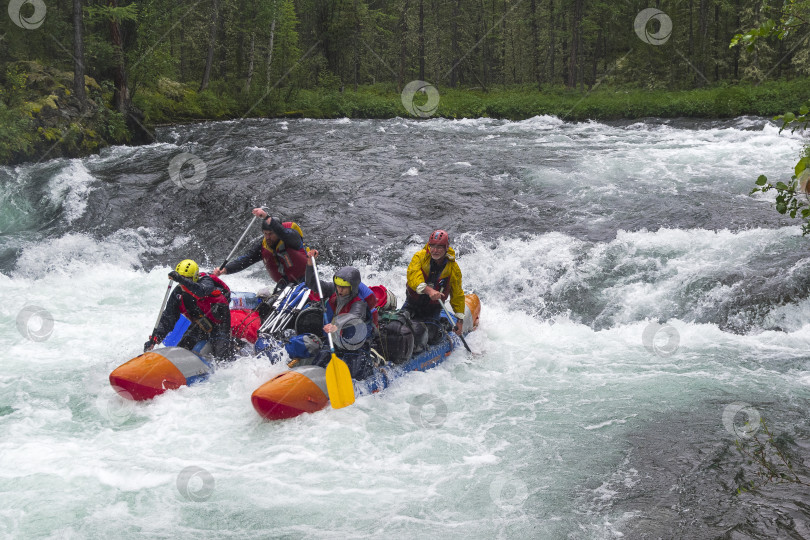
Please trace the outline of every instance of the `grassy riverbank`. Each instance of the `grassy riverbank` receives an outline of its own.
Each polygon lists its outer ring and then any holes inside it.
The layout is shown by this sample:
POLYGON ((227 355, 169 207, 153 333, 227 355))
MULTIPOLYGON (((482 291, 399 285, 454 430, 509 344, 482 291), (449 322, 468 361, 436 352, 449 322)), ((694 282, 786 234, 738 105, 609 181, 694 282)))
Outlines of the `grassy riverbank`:
MULTIPOLYGON (((557 87, 548 87, 539 92, 534 88, 522 87, 496 88, 491 90, 438 88, 439 102, 433 117, 456 118, 488 117, 519 120, 541 115, 553 115, 570 121, 630 119, 646 117, 663 117, 722 118, 743 115, 771 116, 797 109, 810 99, 810 79, 803 79, 786 82, 770 82, 759 85, 744 84, 685 91, 668 91, 602 87, 592 91, 572 91, 557 87)), ((378 118, 409 117, 395 86, 375 85, 352 90, 273 90, 265 97, 258 93, 247 97, 234 95, 226 91, 209 90, 199 93, 183 85, 162 81, 158 88, 141 91, 134 101, 145 113, 147 121, 153 123, 169 123, 197 119, 222 119, 243 117, 378 118)), ((416 104, 424 104, 427 98, 424 94, 417 94, 416 104)))
MULTIPOLYGON (((793 81, 730 85, 686 91, 666 91, 603 86, 590 91, 573 91, 560 87, 547 87, 539 91, 533 87, 490 88, 490 90, 438 88, 438 106, 431 116, 449 118, 487 117, 519 120, 541 115, 553 115, 569 121, 631 119, 647 117, 723 118, 744 115, 771 116, 797 110, 810 100, 810 79, 797 79, 793 81)), ((55 71, 32 62, 18 64, 4 74, 0 95, 0 164, 92 154, 109 144, 124 144, 132 140, 123 115, 110 109, 112 88, 100 86, 88 76, 87 87, 91 100, 89 110, 81 111, 70 95, 71 73, 55 71)), ((410 116, 395 86, 386 84, 361 87, 357 90, 276 88, 265 94, 260 89, 246 95, 236 88, 215 82, 210 89, 199 93, 191 86, 161 78, 153 87, 140 87, 132 102, 143 113, 146 126, 202 120, 219 120, 248 117, 337 118, 385 118, 410 116)), ((416 93, 415 104, 424 106, 427 96, 416 93)))

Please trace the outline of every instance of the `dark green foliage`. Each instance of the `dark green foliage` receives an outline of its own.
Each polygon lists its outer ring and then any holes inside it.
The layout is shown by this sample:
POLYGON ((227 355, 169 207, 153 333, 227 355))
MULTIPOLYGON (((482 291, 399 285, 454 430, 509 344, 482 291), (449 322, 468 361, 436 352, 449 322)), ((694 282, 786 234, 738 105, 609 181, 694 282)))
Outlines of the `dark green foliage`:
POLYGON ((0 134, 0 163, 10 163, 17 160, 22 157, 30 155, 33 145, 33 137, 31 133, 31 127, 32 121, 28 118, 20 114, 16 110, 10 109, 0 100, 0 134))
POLYGON ((90 100, 83 111, 72 96, 69 87, 72 81, 72 74, 45 67, 35 62, 18 62, 7 66, 0 92, 0 163, 10 163, 63 156, 77 156, 96 152, 105 145, 127 143, 130 137, 123 115, 104 106, 105 92, 94 80, 88 78, 86 88, 90 100))
MULTIPOLYGON (((407 115, 398 94, 409 81, 422 78, 440 90, 441 98, 436 115, 451 118, 482 116, 516 119, 551 113, 567 120, 634 118, 649 116, 728 117, 743 114, 770 115, 799 110, 808 99, 805 78, 810 76, 810 47, 802 46, 808 1, 714 0, 686 3, 656 2, 672 24, 672 33, 660 43, 647 43, 635 33, 634 22, 646 3, 596 0, 497 0, 476 2, 453 0, 203 0, 192 4, 167 0, 83 0, 86 73, 100 84, 105 105, 130 115, 130 103, 144 111, 147 123, 254 116, 294 116, 378 118, 407 115), (204 72, 211 73, 205 90, 199 93, 204 72), (730 41, 746 47, 729 47, 730 41)), ((21 29, 4 13, 0 20, 0 75, 10 66, 32 60, 52 71, 59 85, 69 88, 72 71, 72 2, 47 3, 46 21, 37 29, 21 29)), ((5 75, 3 93, 6 110, 30 117, 21 104, 41 101, 42 86, 54 85, 41 79, 25 82, 24 89, 12 74, 5 75)), ((115 125, 91 130, 100 137, 120 140, 123 117, 103 114, 115 125)), ((72 142, 72 121, 66 121, 56 130, 65 134, 64 149, 89 146, 72 142)), ((647 32, 655 34, 659 27, 648 21, 647 32)), ((57 126, 43 126, 51 139, 57 126)), ((64 107, 69 96, 63 94, 58 106, 64 107)), ((25 124, 12 120, 9 129, 25 124)), ((39 78, 37 70, 22 70, 39 78)))

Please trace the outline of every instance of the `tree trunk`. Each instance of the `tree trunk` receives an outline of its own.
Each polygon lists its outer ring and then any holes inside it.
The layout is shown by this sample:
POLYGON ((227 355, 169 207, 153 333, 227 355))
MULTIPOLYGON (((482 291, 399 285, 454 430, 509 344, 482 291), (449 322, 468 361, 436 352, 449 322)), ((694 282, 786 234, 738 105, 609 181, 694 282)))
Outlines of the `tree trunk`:
POLYGON ((405 76, 407 56, 407 21, 406 17, 409 7, 409 0, 405 0, 399 24, 400 44, 400 48, 398 72, 398 91, 401 91, 405 83, 405 76))
POLYGON ((550 42, 549 50, 550 60, 550 65, 549 80, 554 83, 555 66, 556 32, 556 17, 554 9, 554 0, 549 0, 548 6, 549 12, 550 42))
POLYGON ((570 88, 575 88, 577 83, 578 63, 578 57, 580 41, 580 26, 582 14, 582 0, 574 0, 574 10, 572 15, 571 28, 571 42, 567 86, 570 88))
MULTIPOLYGON (((360 58, 360 47, 356 46, 353 51, 354 57, 354 92, 358 91, 360 67, 361 63, 360 58)), ((362 37, 362 27, 357 4, 357 0, 355 0, 354 5, 355 26, 354 30, 356 39, 362 37)))
POLYGON ((602 41, 603 33, 601 27, 598 31, 597 38, 594 44, 593 49, 592 70, 591 85, 596 84, 598 68, 599 51, 599 47, 602 41))
POLYGON ((708 23, 708 0, 700 0, 699 11, 699 32, 701 39, 705 39, 707 37, 708 23))
POLYGON ((568 33, 568 21, 567 17, 568 13, 562 8, 558 14, 558 18, 560 26, 561 40, 560 38, 561 56, 561 70, 560 75, 561 77, 560 82, 565 85, 567 82, 567 67, 565 63, 569 56, 568 48, 570 43, 564 38, 568 33))
MULTIPOLYGON (((740 49, 743 48, 738 46, 734 48, 733 57, 733 79, 739 79, 739 62, 741 53, 740 49)), ((739 29, 741 26, 741 22, 740 13, 741 9, 740 5, 739 0, 735 3, 736 9, 735 29, 739 29)))
POLYGON ((220 78, 223 80, 227 80, 227 50, 225 26, 225 16, 219 16, 219 30, 218 34, 220 37, 220 43, 218 44, 219 56, 219 64, 220 78))
MULTIPOLYGON (((487 53, 486 26, 484 19, 485 9, 484 0, 480 0, 479 7, 478 19, 475 24, 475 31, 472 37, 474 43, 480 43, 480 70, 485 82, 487 78, 487 73, 486 75, 488 57, 487 53)), ((474 77, 484 89, 486 88, 486 84, 481 82, 481 80, 473 67, 472 71, 474 77)))
MULTIPOLYGON (((719 4, 715 6, 715 17, 714 42, 714 46, 719 46, 719 34, 718 36, 720 25, 720 6, 719 4)), ((721 58, 724 54, 724 49, 728 49, 727 45, 726 47, 719 48, 717 55, 713 55, 714 61, 714 78, 715 82, 719 80, 719 69, 720 63, 717 58, 721 58)), ((726 40, 727 43, 730 40, 726 40)))
MULTIPOLYGON (((245 55, 245 40, 247 29, 239 29, 236 34, 236 69, 235 71, 237 80, 245 75, 244 65, 245 55)), ((237 8, 240 15, 249 13, 246 0, 243 0, 237 8)), ((251 17, 255 20, 255 14, 251 17)), ((251 34, 253 30, 251 27, 251 34)))
POLYGON ((219 0, 212 0, 212 9, 211 20, 209 30, 209 35, 208 52, 203 77, 199 91, 201 92, 207 89, 209 83, 216 45, 216 41, 219 6, 219 0))
POLYGON ((187 61, 185 35, 185 25, 181 24, 179 25, 180 37, 180 65, 179 63, 180 80, 183 81, 187 80, 187 61))
POLYGON ((689 21, 688 48, 688 52, 687 50, 688 57, 692 58, 693 53, 694 49, 693 24, 693 0, 689 0, 689 21))
POLYGON ((423 4, 424 0, 419 0, 419 20, 418 43, 419 52, 418 50, 419 60, 419 79, 423 81, 425 80, 425 50, 424 39, 425 41, 424 32, 424 13, 423 4))
POLYGON ((251 83, 254 75, 255 49, 255 30, 251 31, 249 51, 248 66, 247 75, 244 89, 246 94, 250 92, 251 83))
POLYGON ((434 62, 434 70, 435 68, 434 80, 437 85, 440 81, 441 75, 441 63, 443 56, 443 51, 441 45, 441 26, 439 22, 439 4, 438 0, 433 0, 433 11, 436 29, 434 33, 435 41, 435 50, 432 51, 435 59, 434 62))
POLYGON ((83 25, 82 0, 73 0, 73 11, 74 41, 73 53, 74 61, 73 95, 78 101, 82 110, 86 107, 85 77, 83 38, 83 25))
POLYGON ((459 59, 458 42, 458 27, 459 5, 461 0, 458 0, 454 3, 451 22, 451 42, 452 66, 450 85, 453 89, 456 87, 458 80, 457 75, 457 71, 459 59))
POLYGON ((276 15, 274 14, 273 20, 271 24, 270 34, 266 64, 266 81, 265 92, 266 94, 270 92, 271 86, 270 82, 272 61, 274 47, 274 43, 276 20, 276 15))
POLYGON ((539 35, 537 17, 537 9, 536 0, 531 0, 530 9, 530 26, 532 38, 532 47, 531 51, 532 67, 532 78, 537 85, 538 91, 541 89, 541 79, 539 65, 540 46, 539 45, 539 35))
MULTIPOLYGON (((130 103, 130 98, 128 86, 127 75, 124 62, 123 40, 119 23, 114 19, 110 19, 109 26, 116 64, 114 70, 114 92, 113 99, 116 110, 127 115, 130 103)), ((117 0, 109 0, 108 5, 113 8, 118 7, 117 0)))
MULTIPOLYGON (((700 0, 698 18, 698 41, 699 45, 698 50, 698 70, 702 75, 706 70, 706 55, 708 31, 708 0, 700 0)), ((699 86, 703 86, 704 75, 695 80, 699 86)))

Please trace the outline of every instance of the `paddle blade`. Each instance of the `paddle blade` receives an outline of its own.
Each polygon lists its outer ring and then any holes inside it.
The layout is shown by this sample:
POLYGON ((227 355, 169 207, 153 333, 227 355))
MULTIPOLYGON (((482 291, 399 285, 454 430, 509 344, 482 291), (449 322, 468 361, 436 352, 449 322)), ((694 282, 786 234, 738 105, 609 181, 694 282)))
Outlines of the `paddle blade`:
POLYGON ((328 395, 333 408, 337 409, 345 407, 354 403, 355 399, 354 390, 350 371, 346 363, 339 358, 333 353, 325 373, 328 395))

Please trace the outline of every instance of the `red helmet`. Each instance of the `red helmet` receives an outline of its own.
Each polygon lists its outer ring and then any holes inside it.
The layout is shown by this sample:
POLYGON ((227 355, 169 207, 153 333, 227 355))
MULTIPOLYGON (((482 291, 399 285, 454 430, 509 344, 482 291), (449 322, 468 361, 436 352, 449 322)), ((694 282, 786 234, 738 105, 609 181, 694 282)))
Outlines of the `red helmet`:
POLYGON ((436 230, 431 233, 428 241, 428 245, 441 245, 445 247, 449 247, 449 236, 447 232, 443 230, 436 230))

